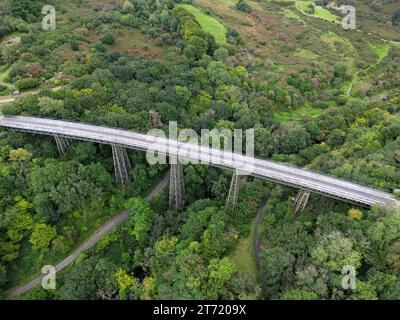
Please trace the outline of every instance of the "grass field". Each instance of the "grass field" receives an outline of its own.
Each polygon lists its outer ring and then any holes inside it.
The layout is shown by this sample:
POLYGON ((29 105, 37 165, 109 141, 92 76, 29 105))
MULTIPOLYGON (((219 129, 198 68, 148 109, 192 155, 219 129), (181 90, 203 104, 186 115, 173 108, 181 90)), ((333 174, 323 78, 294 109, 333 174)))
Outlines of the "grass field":
POLYGON ((209 33, 214 36, 215 40, 218 45, 222 45, 227 43, 226 40, 226 36, 227 28, 222 24, 214 17, 209 15, 203 11, 191 5, 184 4, 179 5, 184 8, 194 15, 196 20, 204 31, 209 33))
POLYGON ((283 8, 282 10, 284 14, 287 19, 292 19, 296 20, 300 22, 304 22, 303 21, 299 16, 297 13, 292 10, 288 8, 283 8))
POLYGON ((254 231, 255 219, 251 226, 251 231, 248 237, 240 240, 235 250, 231 254, 230 256, 236 265, 239 271, 245 272, 251 275, 255 280, 256 276, 256 264, 255 259, 254 248, 253 243, 254 245, 255 229, 254 231))
MULTIPOLYGON (((367 73, 376 66, 380 64, 388 55, 390 51, 390 44, 386 42, 383 46, 375 45, 374 45, 370 43, 369 46, 374 53, 376 54, 377 58, 376 62, 375 63, 370 65, 365 71, 365 73, 367 73)), ((352 91, 353 87, 357 85, 363 79, 360 79, 360 71, 359 71, 354 74, 352 81, 348 84, 347 94, 351 96, 352 91)))
POLYGON ((296 1, 296 7, 301 11, 306 14, 332 22, 338 22, 339 20, 337 16, 333 14, 328 10, 320 6, 315 5, 315 1, 296 1), (310 4, 314 4, 315 8, 315 12, 311 14, 308 13, 308 5, 310 4))
POLYGON ((384 46, 377 46, 370 44, 370 46, 375 53, 377 55, 378 59, 376 64, 380 64, 388 55, 390 50, 390 45, 386 43, 385 44, 384 46))
POLYGON ((164 56, 165 52, 165 48, 156 44, 154 40, 144 35, 138 30, 130 28, 120 28, 116 33, 116 40, 114 44, 111 48, 112 50, 126 52, 131 55, 138 56, 146 58, 155 59, 160 59, 164 56))
POLYGON ((323 113, 323 109, 314 108, 309 105, 306 105, 300 109, 296 110, 292 112, 287 111, 283 112, 275 113, 274 116, 274 120, 278 122, 297 121, 295 122, 301 121, 303 117, 307 116, 316 117, 323 113))
POLYGON ((11 67, 9 66, 3 66, 1 67, 0 68, 0 85, 2 85, 8 88, 9 88, 13 87, 5 80, 8 78, 9 73, 11 69, 11 67))
POLYGON ((307 60, 315 60, 319 58, 320 58, 320 56, 314 52, 310 50, 306 49, 301 49, 301 51, 295 54, 295 55, 307 60))

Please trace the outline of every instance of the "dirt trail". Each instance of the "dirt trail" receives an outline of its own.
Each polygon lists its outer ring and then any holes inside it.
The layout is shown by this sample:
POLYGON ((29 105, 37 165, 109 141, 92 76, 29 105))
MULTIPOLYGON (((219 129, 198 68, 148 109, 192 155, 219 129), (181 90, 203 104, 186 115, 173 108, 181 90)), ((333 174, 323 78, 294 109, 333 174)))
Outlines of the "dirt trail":
MULTIPOLYGON (((129 213, 126 209, 119 214, 108 221, 99 229, 87 240, 81 245, 70 255, 63 260, 55 266, 56 271, 58 272, 62 270, 75 260, 83 252, 95 245, 103 236, 107 234, 113 229, 124 221, 129 217, 129 213)), ((7 299, 10 299, 16 296, 21 295, 29 291, 42 283, 43 274, 30 282, 24 285, 10 290, 7 295, 7 299)), ((146 198, 146 200, 150 201, 158 194, 168 185, 169 179, 169 173, 168 171, 162 180, 152 191, 146 198)))
POLYGON ((258 233, 258 228, 263 219, 264 209, 265 209, 266 201, 263 201, 259 209, 258 210, 254 227, 254 243, 253 243, 256 262, 257 268, 260 268, 261 262, 261 252, 260 239, 258 233))

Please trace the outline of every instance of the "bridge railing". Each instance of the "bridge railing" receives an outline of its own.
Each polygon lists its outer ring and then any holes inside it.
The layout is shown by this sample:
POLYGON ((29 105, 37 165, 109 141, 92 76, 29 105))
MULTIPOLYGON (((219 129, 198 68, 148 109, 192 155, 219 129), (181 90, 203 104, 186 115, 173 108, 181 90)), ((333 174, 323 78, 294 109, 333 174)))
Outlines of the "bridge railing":
MULTIPOLYGON (((388 193, 392 194, 392 191, 387 190, 377 187, 372 187, 366 184, 365 182, 357 180, 351 180, 347 178, 342 177, 333 175, 330 173, 322 173, 315 170, 309 168, 301 167, 294 165, 295 164, 281 162, 267 158, 262 158, 258 156, 253 157, 261 161, 266 161, 277 164, 277 165, 289 167, 295 170, 303 170, 313 174, 321 175, 341 180, 344 182, 355 184, 384 193, 388 193)), ((102 124, 83 122, 75 120, 67 120, 47 117, 43 117, 23 116, 24 117, 33 118, 37 118, 41 119, 46 120, 60 121, 66 123, 75 123, 81 125, 89 125, 98 127, 106 129, 120 130, 135 133, 146 135, 146 133, 133 131, 129 129, 109 126, 102 124)), ((12 118, 15 116, 3 116, 6 118, 12 118)), ((84 141, 86 140, 80 137, 75 138, 84 141)), ((111 144, 105 141, 98 143, 111 144)), ((210 145, 209 148, 214 149, 210 145)), ((42 132, 38 132, 39 135, 42 132)), ((89 139, 85 141, 91 141, 89 139)), ((241 154, 244 156, 246 154, 241 154)), ((169 140, 168 138, 165 139, 169 140)), ((130 146, 124 146, 129 147, 130 146)))

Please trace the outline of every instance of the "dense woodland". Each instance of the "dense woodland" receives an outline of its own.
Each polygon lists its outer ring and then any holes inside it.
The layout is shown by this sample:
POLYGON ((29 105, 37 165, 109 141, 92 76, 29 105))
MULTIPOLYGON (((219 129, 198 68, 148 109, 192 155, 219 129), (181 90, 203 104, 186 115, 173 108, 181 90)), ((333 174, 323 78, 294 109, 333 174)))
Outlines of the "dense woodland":
MULTIPOLYGON (((250 177, 243 179, 239 202, 234 212, 224 209, 232 172, 202 165, 184 165, 187 204, 182 211, 168 209, 168 189, 150 203, 143 199, 167 171, 167 166, 149 166, 142 151, 129 151, 133 179, 125 188, 115 183, 111 147, 75 141, 65 156, 60 157, 52 138, 0 130, 0 291, 4 296, 9 288, 21 285, 38 275, 42 265, 58 263, 115 214, 126 207, 131 217, 57 276, 57 290, 34 289, 19 299, 400 299, 400 211, 393 207, 360 208, 314 194, 304 213, 294 214, 292 198, 298 190, 250 177), (256 232, 260 240, 260 265, 255 267, 254 257, 237 256, 237 250, 246 238, 251 240, 257 212, 262 218, 256 232), (353 265, 357 271, 356 290, 344 290, 341 286, 343 265, 353 265)), ((344 62, 322 63, 317 60, 291 68, 283 68, 272 59, 267 61, 247 47, 246 37, 234 28, 226 28, 226 43, 219 44, 213 35, 203 30, 193 14, 173 0, 140 0, 116 1, 110 10, 94 1, 46 1, 61 9, 56 31, 41 31, 43 1, 3 0, 0 4, 0 41, 18 35, 21 43, 0 45, 0 73, 6 74, 4 82, 0 81, 0 96, 8 96, 17 88, 22 96, 14 103, 2 105, 4 115, 28 115, 72 120, 144 132, 154 128, 168 129, 168 121, 177 121, 180 128, 206 129, 227 128, 255 129, 255 151, 257 156, 296 165, 393 192, 400 186, 400 45, 389 45, 385 56, 373 53, 359 61, 357 79, 350 96, 344 89, 353 78, 352 68, 344 62), (147 41, 135 55, 120 48, 119 37, 132 33, 147 41), (318 110, 318 115, 302 115, 297 121, 277 121, 277 112, 295 113, 305 107, 318 110)), ((232 10, 242 15, 252 15, 254 1, 240 1, 232 10)), ((305 45, 315 37, 314 29, 303 29, 294 40, 305 45)), ((393 11, 389 21, 396 29, 400 11, 393 11)), ((289 56, 294 52, 287 46, 280 49, 289 56)), ((366 6, 387 1, 362 1, 366 6)), ((369 44, 358 42, 355 50, 369 44)), ((273 10, 279 4, 264 4, 273 10)))

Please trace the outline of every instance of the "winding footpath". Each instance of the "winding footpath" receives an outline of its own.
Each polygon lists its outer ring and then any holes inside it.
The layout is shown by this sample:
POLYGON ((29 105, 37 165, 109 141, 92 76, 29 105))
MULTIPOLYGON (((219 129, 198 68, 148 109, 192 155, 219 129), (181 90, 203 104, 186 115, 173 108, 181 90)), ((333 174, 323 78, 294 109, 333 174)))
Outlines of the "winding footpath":
POLYGON ((16 101, 16 98, 12 97, 0 97, 0 105, 3 104, 12 103, 16 101))
POLYGON ((254 235, 253 246, 257 269, 259 269, 261 265, 261 244, 259 232, 259 227, 262 222, 264 214, 264 211, 266 207, 266 201, 263 201, 257 212, 256 219, 254 227, 254 235))
MULTIPOLYGON (((81 253, 87 250, 93 246, 104 236, 127 219, 130 215, 128 211, 125 210, 120 213, 108 221, 99 229, 87 240, 81 245, 71 254, 55 266, 56 271, 59 272, 65 268, 75 260, 76 260, 81 253)), ((45 275, 41 275, 30 282, 24 285, 10 290, 7 295, 7 299, 24 294, 37 286, 41 284, 42 280, 45 275)), ((169 179, 169 170, 164 177, 146 198, 146 200, 150 201, 164 189, 168 185, 169 179)))

